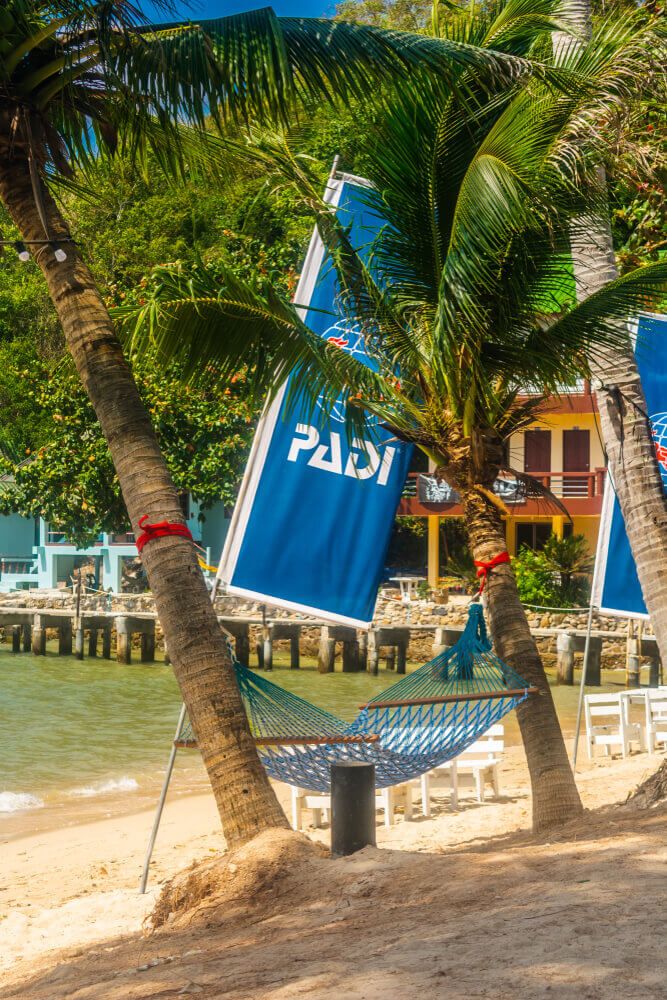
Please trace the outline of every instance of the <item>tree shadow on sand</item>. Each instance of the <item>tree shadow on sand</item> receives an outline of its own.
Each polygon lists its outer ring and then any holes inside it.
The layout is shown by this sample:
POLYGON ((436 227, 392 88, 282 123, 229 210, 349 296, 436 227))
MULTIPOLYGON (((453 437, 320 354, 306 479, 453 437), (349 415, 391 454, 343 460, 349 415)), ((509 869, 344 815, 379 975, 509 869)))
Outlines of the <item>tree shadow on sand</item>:
POLYGON ((557 1000, 664 997, 667 958, 660 939, 667 899, 665 828, 667 809, 660 807, 643 816, 620 808, 591 813, 547 839, 521 833, 495 837, 484 844, 432 854, 369 848, 347 859, 333 859, 302 835, 280 830, 263 835, 239 851, 197 865, 171 882, 156 908, 160 929, 143 936, 109 940, 52 964, 45 955, 42 969, 16 986, 0 990, 2 1000, 33 998, 39 1000, 125 1000, 197 996, 230 1000, 286 1000, 291 997, 401 1000, 419 990, 424 998, 518 1000, 547 997, 557 1000))

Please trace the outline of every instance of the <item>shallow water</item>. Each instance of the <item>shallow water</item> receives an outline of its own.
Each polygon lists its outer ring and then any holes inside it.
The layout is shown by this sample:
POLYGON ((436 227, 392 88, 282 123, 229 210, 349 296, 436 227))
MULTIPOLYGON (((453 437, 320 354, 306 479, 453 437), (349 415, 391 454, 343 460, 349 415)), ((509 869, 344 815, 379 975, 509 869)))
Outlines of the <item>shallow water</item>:
MULTIPOLYGON (((12 653, 0 646, 0 815, 32 807, 62 796, 81 798, 131 791, 148 782, 153 783, 164 767, 179 712, 180 696, 171 668, 161 663, 123 665, 100 659, 77 660, 49 650, 44 658, 12 653)), ((384 673, 375 678, 364 673, 319 675, 313 666, 296 671, 276 668, 270 677, 277 683, 346 719, 353 719, 360 703, 390 684, 396 675, 384 673)))
MULTIPOLYGON (((43 806, 91 807, 91 800, 107 802, 131 795, 137 807, 142 793, 153 797, 163 774, 181 702, 172 669, 162 663, 122 665, 101 659, 78 660, 58 655, 54 647, 43 657, 13 653, 5 646, 0 646, 0 830, 6 829, 7 818, 16 813, 33 812, 43 806)), ((302 670, 292 671, 281 666, 279 656, 271 680, 347 720, 353 719, 360 704, 397 680, 394 672, 381 671, 376 678, 365 673, 320 675, 306 657, 302 670)), ((176 785, 185 791, 204 786, 205 776, 197 754, 180 754, 176 785)), ((572 731, 576 715, 577 687, 554 688, 558 710, 565 731, 572 731)), ((506 737, 509 744, 519 740, 514 714, 506 718, 506 737)))

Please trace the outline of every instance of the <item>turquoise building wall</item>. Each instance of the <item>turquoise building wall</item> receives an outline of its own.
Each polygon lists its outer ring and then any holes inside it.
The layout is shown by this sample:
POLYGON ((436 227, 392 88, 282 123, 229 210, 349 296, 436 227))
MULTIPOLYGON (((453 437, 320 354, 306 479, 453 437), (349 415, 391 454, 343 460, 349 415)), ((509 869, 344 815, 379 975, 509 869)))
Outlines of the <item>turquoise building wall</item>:
MULTIPOLYGON (((137 558, 137 549, 132 541, 113 542, 108 534, 100 535, 97 544, 82 548, 70 544, 60 536, 50 535, 48 523, 40 519, 37 530, 33 519, 12 514, 0 517, 0 592, 30 588, 51 589, 70 584, 72 572, 81 560, 97 559, 101 574, 100 587, 107 591, 120 592, 121 588, 123 561, 137 558)), ((209 563, 217 566, 228 524, 223 504, 216 504, 201 520, 199 507, 196 501, 191 501, 188 525, 196 542, 204 549, 209 549, 209 563)))
POLYGON ((33 556, 33 547, 35 543, 35 523, 34 519, 25 518, 17 514, 0 515, 0 558, 27 558, 33 556))

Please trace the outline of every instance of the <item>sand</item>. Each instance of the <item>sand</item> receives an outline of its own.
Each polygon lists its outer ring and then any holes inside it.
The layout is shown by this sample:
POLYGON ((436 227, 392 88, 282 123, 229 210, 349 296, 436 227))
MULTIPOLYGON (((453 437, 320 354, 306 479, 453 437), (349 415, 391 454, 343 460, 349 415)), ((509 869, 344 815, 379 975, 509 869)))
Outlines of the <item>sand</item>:
MULTIPOLYGON (((256 849, 254 878, 199 915, 174 920, 152 935, 142 928, 164 882, 197 859, 218 859, 224 846, 211 794, 169 800, 152 868, 149 894, 138 896, 137 887, 152 814, 146 810, 3 842, 0 889, 0 997, 91 1000, 191 996, 253 1000, 346 998, 400 1000, 419 990, 424 997, 471 998, 640 998, 667 997, 667 960, 662 943, 667 906, 667 811, 661 807, 639 814, 611 808, 661 763, 663 756, 641 755, 583 765, 578 779, 584 802, 593 812, 549 839, 531 836, 527 775, 521 749, 511 748, 501 771, 501 799, 480 804, 462 798, 460 811, 452 813, 444 796, 429 819, 398 820, 389 831, 378 825, 378 847, 335 862, 318 854, 294 860, 284 844, 256 849)), ((225 855, 222 866, 232 882, 247 863, 229 865, 225 855)), ((311 839, 326 845, 329 831, 309 829, 311 839)))

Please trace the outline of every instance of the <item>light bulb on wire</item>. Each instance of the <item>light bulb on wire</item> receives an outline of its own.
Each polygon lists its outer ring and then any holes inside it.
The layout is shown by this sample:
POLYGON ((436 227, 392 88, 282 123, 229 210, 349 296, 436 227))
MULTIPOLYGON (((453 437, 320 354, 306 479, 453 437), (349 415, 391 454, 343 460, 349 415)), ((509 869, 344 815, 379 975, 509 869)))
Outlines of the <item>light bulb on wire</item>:
POLYGON ((16 251, 21 262, 28 262, 30 259, 30 254, 24 242, 20 241, 16 241, 14 245, 16 251))
POLYGON ((55 244, 54 255, 56 260, 61 263, 67 260, 67 253, 59 245, 55 244))

